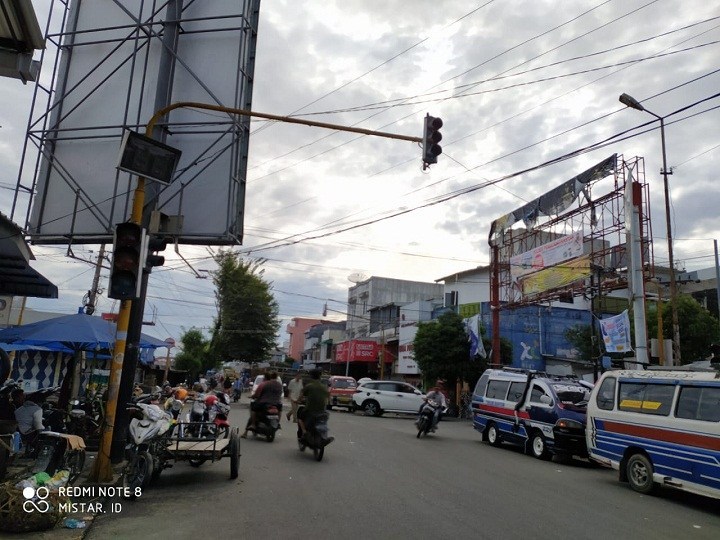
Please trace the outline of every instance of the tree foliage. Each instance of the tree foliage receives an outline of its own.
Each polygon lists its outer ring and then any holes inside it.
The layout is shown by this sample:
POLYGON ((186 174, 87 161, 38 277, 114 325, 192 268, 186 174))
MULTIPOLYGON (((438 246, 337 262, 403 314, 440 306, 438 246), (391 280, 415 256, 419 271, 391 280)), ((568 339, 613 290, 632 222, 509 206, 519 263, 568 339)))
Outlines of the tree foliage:
POLYGON ((593 346, 593 338, 591 326, 579 324, 571 327, 565 330, 564 335, 565 339, 578 351, 580 359, 589 362, 597 359, 602 356, 600 344, 602 340, 599 334, 599 329, 595 335, 595 342, 593 346))
MULTIPOLYGON (((684 364, 705 358, 708 354, 712 344, 720 340, 720 327, 718 321, 710 312, 695 301, 690 295, 680 294, 676 298, 680 336, 680 343, 681 359, 684 364)), ((673 335, 672 326, 672 309, 669 301, 662 305, 663 339, 672 339, 673 335)), ((648 329, 648 338, 657 337, 657 308, 655 302, 647 307, 646 317, 648 329)))
POLYGON ((200 330, 196 328, 192 328, 181 336, 180 340, 182 344, 182 351, 177 354, 175 358, 175 368, 181 370, 185 370, 189 372, 188 380, 193 381, 197 380, 199 374, 205 371, 209 356, 209 342, 204 336, 200 330))
POLYGON ((453 312, 445 312, 432 322, 420 323, 414 341, 414 357, 426 381, 432 382, 438 379, 443 379, 449 389, 454 389, 457 381, 464 380, 474 384, 486 367, 486 362, 469 358, 470 344, 461 317, 453 312))
POLYGON ((218 269, 213 278, 216 289, 216 298, 218 309, 218 314, 211 344, 211 352, 217 362, 236 360, 255 362, 268 359, 275 346, 276 335, 280 325, 278 318, 278 305, 271 292, 271 285, 263 280, 262 260, 244 262, 239 254, 224 250, 215 256, 218 269))

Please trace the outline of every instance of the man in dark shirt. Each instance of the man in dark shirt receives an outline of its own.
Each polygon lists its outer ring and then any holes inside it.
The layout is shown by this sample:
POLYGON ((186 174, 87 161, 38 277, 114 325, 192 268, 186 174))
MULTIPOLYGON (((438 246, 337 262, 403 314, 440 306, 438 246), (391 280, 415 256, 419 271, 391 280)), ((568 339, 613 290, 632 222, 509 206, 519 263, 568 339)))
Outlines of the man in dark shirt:
MULTIPOLYGON (((318 368, 310 371, 311 381, 303 387, 301 395, 301 402, 305 404, 301 414, 298 415, 298 423, 304 436, 307 429, 307 424, 311 421, 314 416, 325 412, 329 397, 329 390, 320 380, 321 372, 318 368)), ((333 441, 334 437, 328 437, 324 442, 326 445, 333 441)))
POLYGON ((257 414, 258 410, 263 410, 270 405, 276 405, 280 411, 282 407, 283 389, 282 383, 278 379, 277 372, 273 371, 268 376, 267 380, 263 381, 257 388, 255 392, 250 398, 254 400, 251 404, 251 418, 244 432, 240 437, 245 438, 249 430, 254 430, 256 426, 257 414))

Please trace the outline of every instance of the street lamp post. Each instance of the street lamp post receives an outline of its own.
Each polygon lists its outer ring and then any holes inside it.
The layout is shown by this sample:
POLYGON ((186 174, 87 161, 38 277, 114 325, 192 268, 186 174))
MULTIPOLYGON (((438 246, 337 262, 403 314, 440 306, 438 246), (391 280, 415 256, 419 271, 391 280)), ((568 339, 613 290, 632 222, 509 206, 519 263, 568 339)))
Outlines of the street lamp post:
POLYGON ((679 325, 676 301, 677 293, 677 288, 674 264, 673 246, 671 222, 670 201, 668 175, 673 173, 668 170, 666 156, 666 149, 664 125, 664 118, 647 109, 639 102, 628 94, 624 93, 619 97, 619 101, 628 107, 645 112, 660 120, 661 141, 663 165, 661 173, 663 175, 666 219, 668 253, 670 270, 670 300, 672 317, 673 337, 673 359, 671 359, 670 365, 676 363, 681 365, 680 338, 679 325))

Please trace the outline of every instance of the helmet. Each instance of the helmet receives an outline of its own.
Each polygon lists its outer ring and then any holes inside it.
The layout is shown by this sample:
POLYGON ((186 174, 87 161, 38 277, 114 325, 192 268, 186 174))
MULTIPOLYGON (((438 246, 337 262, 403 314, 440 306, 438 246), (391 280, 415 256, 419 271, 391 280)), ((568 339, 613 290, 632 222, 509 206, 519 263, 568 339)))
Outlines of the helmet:
POLYGON ((184 400, 187 398, 188 392, 185 388, 177 388, 174 393, 176 399, 180 400, 184 400))
POLYGON ((217 396, 213 395, 207 395, 204 400, 206 407, 210 407, 214 406, 217 402, 218 400, 217 396))

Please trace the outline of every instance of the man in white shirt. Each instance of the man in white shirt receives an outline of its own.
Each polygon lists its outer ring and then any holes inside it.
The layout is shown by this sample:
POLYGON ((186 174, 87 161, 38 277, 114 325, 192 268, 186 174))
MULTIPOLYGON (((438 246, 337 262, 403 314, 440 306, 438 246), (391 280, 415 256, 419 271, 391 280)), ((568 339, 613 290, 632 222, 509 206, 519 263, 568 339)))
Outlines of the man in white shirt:
POLYGON ((18 425, 18 429, 22 435, 26 435, 34 431, 41 431, 44 429, 43 420, 43 412, 41 407, 29 399, 26 399, 24 391, 20 389, 13 390, 12 398, 17 407, 14 414, 18 425))
POLYGON ((297 424, 297 413, 299 404, 299 400, 301 396, 303 385, 301 374, 298 372, 292 380, 288 384, 288 392, 291 403, 291 410, 286 415, 288 422, 292 416, 293 422, 297 424))

